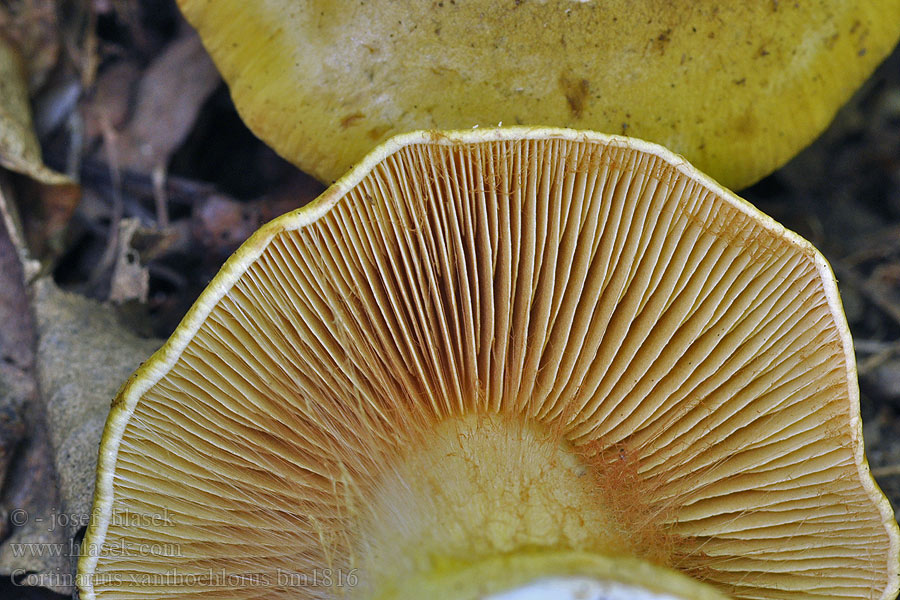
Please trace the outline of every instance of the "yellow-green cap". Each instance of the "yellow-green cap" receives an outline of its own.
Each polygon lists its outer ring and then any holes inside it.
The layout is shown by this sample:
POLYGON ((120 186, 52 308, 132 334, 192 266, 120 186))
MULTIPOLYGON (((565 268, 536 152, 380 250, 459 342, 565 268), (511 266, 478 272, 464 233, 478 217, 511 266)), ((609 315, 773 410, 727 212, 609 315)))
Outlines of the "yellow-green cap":
POLYGON ((667 146, 731 189, 742 188, 776 169, 809 143, 827 126, 837 110, 896 44, 900 33, 900 0, 793 2, 774 0, 747 2, 701 2, 532 0, 437 1, 279 0, 178 0, 183 11, 198 32, 229 85, 240 113, 251 129, 288 160, 324 181, 334 181, 380 142, 395 134, 418 129, 463 129, 476 126, 523 125, 570 127, 638 137, 667 146))

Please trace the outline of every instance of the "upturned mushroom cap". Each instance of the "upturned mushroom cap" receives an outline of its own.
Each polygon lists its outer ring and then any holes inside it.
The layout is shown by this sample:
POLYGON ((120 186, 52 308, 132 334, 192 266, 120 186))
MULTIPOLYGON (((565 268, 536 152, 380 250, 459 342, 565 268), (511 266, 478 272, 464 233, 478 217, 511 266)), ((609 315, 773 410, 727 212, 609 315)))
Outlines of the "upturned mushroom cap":
POLYGON ((519 598, 550 585, 558 592, 580 578, 626 590, 639 586, 642 598, 892 598, 898 589, 898 530, 891 509, 869 474, 863 451, 853 350, 832 274, 822 256, 807 244, 658 145, 563 129, 517 129, 409 133, 383 145, 312 204, 265 225, 228 261, 166 344, 124 386, 112 407, 100 454, 94 517, 85 538, 79 580, 83 599, 347 597, 354 598, 519 598))
POLYGON ((635 136, 661 144, 687 157, 697 167, 732 189, 745 187, 783 164, 824 130, 838 109, 896 44, 900 33, 900 0, 796 2, 677 2, 570 0, 453 2, 364 2, 345 0, 178 0, 183 12, 196 28, 229 85, 240 114, 255 133, 298 167, 330 183, 383 140, 395 134, 418 129, 463 129, 475 126, 519 125, 562 126, 635 136))

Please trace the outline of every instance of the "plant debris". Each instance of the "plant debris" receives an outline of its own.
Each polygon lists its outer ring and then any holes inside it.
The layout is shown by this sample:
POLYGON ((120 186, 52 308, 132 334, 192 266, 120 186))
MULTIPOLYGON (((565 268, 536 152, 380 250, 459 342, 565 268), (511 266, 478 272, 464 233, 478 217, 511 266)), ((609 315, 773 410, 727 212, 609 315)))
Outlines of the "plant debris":
MULTIPOLYGON (((245 128, 211 62, 171 0, 87 1, 16 0, 0 6, 0 29, 11 42, 0 42, 0 217, 0 576, 0 598, 59 598, 72 595, 73 555, 90 506, 98 442, 110 401, 125 378, 168 336, 227 257, 260 225, 315 198, 325 187, 277 156, 245 128), (22 547, 63 548, 59 555, 23 556, 22 547), (74 517, 51 529, 36 518, 74 517), (22 523, 11 516, 17 509, 30 515, 22 523)), ((871 467, 894 505, 900 507, 900 49, 883 64, 822 137, 787 166, 740 194, 820 248, 835 269, 856 346, 867 453, 871 467)))

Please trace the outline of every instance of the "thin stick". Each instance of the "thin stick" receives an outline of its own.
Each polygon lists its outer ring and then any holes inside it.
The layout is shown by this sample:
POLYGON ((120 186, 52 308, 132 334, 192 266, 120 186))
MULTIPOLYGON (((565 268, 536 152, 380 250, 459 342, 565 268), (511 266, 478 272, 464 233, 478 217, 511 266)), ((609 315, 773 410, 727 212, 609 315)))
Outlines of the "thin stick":
POLYGON ((108 118, 103 114, 100 119, 101 128, 103 133, 104 146, 109 164, 110 180, 111 178, 112 212, 106 246, 100 260, 94 268, 89 279, 90 286, 96 285, 107 271, 112 267, 118 253, 119 229, 120 223, 123 217, 123 203, 121 193, 121 179, 115 143, 116 139, 116 134, 108 118))
POLYGON ((165 230, 169 225, 169 218, 167 205, 166 180, 166 168, 164 164, 157 164, 152 171, 153 194, 155 201, 158 227, 165 230))

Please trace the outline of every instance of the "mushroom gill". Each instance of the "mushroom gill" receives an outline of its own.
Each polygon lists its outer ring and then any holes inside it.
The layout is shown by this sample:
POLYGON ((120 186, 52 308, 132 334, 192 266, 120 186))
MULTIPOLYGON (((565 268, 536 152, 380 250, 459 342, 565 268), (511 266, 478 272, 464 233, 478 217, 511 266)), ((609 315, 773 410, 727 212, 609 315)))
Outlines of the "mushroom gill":
POLYGON ((143 598, 479 598, 549 577, 582 576, 634 585, 683 598, 889 598, 897 592, 898 531, 889 506, 868 472, 863 453, 852 347, 830 269, 812 247, 659 146, 636 140, 555 128, 407 134, 382 146, 311 205, 265 225, 230 259, 170 339, 124 386, 112 409, 101 450, 95 510, 79 569, 85 600, 143 598))

